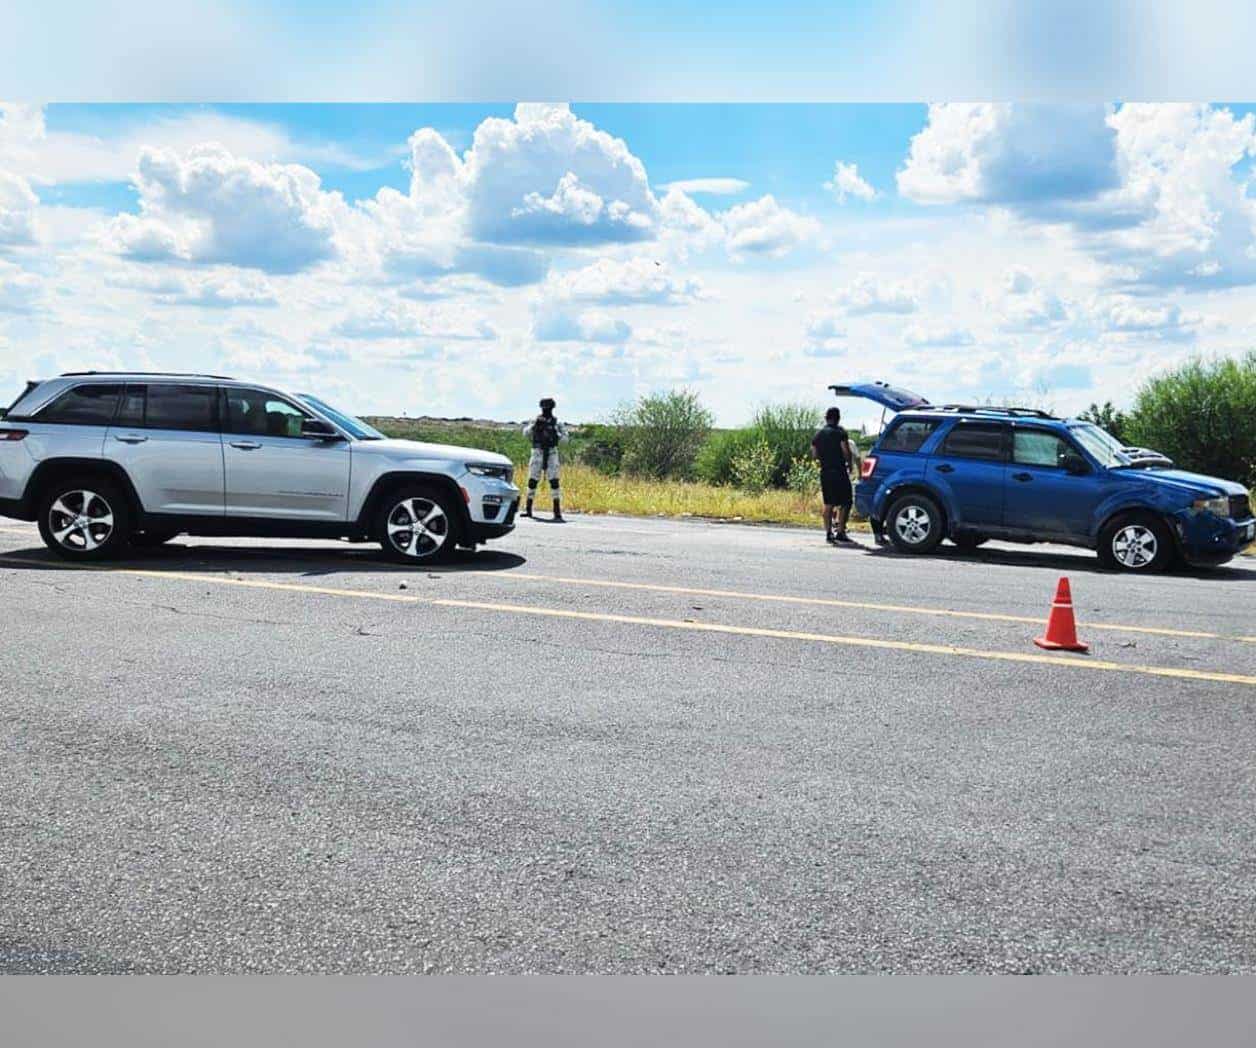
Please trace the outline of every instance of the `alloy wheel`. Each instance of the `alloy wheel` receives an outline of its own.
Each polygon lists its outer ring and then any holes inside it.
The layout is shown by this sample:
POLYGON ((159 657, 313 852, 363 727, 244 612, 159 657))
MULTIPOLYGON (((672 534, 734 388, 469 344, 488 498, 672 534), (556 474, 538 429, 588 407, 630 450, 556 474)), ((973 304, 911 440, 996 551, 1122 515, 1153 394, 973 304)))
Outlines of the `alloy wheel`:
POLYGON ((1112 540, 1112 550, 1114 558, 1125 568, 1138 569, 1147 567, 1155 560, 1158 549, 1158 542, 1154 533, 1143 524, 1128 524, 1117 531, 1112 540))
POLYGON ((387 518, 387 539, 398 552, 416 559, 428 559, 439 553, 449 538, 449 520, 439 504, 427 498, 415 497, 401 500, 392 509, 387 518))
POLYGON ((918 545, 926 540, 932 527, 932 522, 927 511, 919 505, 912 504, 904 507, 895 518, 894 525, 896 531, 903 541, 911 545, 918 545))
POLYGON ((114 517, 112 507, 99 493, 84 489, 65 492, 54 501, 49 509, 49 530, 57 542, 67 549, 76 552, 88 552, 97 549, 108 541, 114 530, 114 517))

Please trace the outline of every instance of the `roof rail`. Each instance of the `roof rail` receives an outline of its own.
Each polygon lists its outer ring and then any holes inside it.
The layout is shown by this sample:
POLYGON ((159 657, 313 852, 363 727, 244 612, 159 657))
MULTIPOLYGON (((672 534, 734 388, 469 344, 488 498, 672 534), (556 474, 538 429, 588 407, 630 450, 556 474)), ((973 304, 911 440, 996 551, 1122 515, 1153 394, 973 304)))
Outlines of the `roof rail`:
POLYGON ((62 373, 59 377, 107 376, 122 375, 129 375, 151 377, 203 378, 235 381, 231 376, 202 373, 187 373, 156 371, 149 372, 126 370, 107 371, 89 370, 62 373))
POLYGON ((922 407, 923 410, 958 412, 978 414, 992 414, 1034 418, 1053 419, 1057 417, 1047 412, 1037 409, 1024 407, 984 405, 956 404, 947 404, 922 407))

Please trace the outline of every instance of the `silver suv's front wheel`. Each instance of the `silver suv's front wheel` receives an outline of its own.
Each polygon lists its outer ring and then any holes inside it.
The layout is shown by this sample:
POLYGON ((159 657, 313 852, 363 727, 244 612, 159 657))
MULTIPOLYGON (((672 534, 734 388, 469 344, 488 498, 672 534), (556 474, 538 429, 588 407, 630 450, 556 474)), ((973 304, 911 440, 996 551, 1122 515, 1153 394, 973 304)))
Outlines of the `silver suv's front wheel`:
POLYGON ((44 493, 40 506, 38 524, 41 536, 48 547, 61 556, 73 560, 94 560, 109 557, 126 543, 130 527, 129 506, 124 495, 113 482, 103 477, 82 477, 52 484, 44 493))
POLYGON ((453 508, 445 494, 434 488, 416 485, 404 487, 390 494, 384 499, 376 519, 376 534, 386 555, 395 560, 408 563, 443 561, 452 554, 457 544, 457 528, 453 508))

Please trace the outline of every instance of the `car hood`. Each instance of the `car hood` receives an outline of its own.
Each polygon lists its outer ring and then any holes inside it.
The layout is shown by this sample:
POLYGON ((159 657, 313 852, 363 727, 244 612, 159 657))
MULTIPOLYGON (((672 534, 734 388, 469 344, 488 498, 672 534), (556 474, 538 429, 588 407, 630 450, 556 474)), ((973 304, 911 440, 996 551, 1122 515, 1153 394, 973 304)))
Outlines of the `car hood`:
POLYGON ((369 454, 398 459, 423 459, 431 461, 446 461, 462 463, 474 462, 486 464, 505 466, 511 465, 511 460, 504 455, 480 449, 402 439, 386 438, 386 439, 354 442, 354 454, 369 454))
POLYGON ((1247 489, 1235 482, 1177 469, 1154 468, 1121 470, 1151 482, 1185 492, 1212 495, 1247 495, 1247 489))

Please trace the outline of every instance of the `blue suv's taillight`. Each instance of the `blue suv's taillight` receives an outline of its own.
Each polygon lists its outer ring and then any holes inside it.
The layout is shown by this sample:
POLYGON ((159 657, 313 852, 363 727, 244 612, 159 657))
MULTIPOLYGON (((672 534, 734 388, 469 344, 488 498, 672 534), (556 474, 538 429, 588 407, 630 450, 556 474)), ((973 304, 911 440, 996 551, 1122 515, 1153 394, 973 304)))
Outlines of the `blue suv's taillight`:
POLYGON ((871 455, 863 459, 861 464, 860 477, 861 480, 867 480, 873 475, 878 461, 876 457, 871 455))

